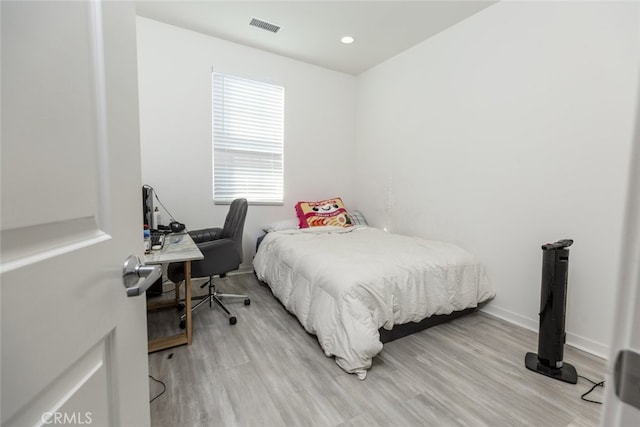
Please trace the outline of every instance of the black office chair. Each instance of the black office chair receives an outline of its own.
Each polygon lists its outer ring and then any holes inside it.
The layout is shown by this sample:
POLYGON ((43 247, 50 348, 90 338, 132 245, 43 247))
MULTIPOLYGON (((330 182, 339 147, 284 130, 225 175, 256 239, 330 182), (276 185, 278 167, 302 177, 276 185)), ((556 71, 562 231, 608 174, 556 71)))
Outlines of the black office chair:
MULTIPOLYGON (((192 312, 208 301, 210 307, 214 301, 229 317, 229 323, 232 325, 236 324, 237 320, 222 303, 221 298, 243 298, 245 305, 250 305, 250 300, 247 295, 229 294, 219 294, 214 287, 213 276, 224 278, 228 272, 238 269, 243 259, 242 241, 244 225, 248 207, 247 199, 242 198, 232 201, 223 228, 212 228, 192 231, 188 232, 204 256, 203 260, 191 261, 191 278, 209 277, 209 281, 200 286, 203 288, 208 285, 208 295, 193 298, 201 300, 191 308, 192 312)), ((168 278, 177 285, 185 280, 184 263, 172 263, 168 265, 167 274, 168 278)), ((182 314, 180 323, 180 327, 184 329, 186 314, 182 314)))

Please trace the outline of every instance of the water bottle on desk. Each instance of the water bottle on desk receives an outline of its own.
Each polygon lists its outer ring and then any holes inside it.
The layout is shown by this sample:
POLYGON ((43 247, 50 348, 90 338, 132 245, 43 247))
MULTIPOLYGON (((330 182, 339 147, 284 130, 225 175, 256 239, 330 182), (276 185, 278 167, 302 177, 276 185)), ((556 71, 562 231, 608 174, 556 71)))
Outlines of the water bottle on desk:
POLYGON ((145 224, 144 227, 143 233, 144 239, 144 248, 145 254, 146 254, 150 253, 151 247, 151 242, 149 225, 145 224))
POLYGON ((160 214, 158 207, 155 207, 155 209, 152 216, 152 222, 151 229, 156 230, 160 228, 161 221, 160 214))

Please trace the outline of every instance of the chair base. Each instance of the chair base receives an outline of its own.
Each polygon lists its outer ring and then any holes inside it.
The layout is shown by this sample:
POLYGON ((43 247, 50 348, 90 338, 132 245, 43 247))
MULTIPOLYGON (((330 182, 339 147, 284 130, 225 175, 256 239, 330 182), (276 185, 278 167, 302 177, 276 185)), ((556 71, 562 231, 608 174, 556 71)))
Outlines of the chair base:
MULTIPOLYGON (((225 298, 232 298, 243 299, 244 305, 250 305, 251 301, 248 295, 240 294, 225 294, 216 292, 213 282, 213 277, 210 277, 208 282, 207 282, 200 287, 208 286, 208 294, 194 298, 196 300, 200 300, 199 302, 192 306, 191 311, 193 312, 208 301, 211 308, 212 302, 216 303, 228 316, 230 325, 233 325, 237 323, 237 318, 231 314, 231 313, 225 306, 221 300, 225 298)), ((184 329, 185 325, 186 314, 182 314, 180 318, 179 328, 184 329)))

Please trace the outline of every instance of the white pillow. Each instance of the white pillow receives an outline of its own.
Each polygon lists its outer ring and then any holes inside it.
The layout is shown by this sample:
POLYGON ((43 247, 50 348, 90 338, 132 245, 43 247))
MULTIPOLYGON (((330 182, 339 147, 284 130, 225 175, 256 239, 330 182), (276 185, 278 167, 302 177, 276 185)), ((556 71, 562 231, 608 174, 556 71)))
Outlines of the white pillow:
POLYGON ((268 224, 261 227, 263 231, 267 233, 270 232, 284 230, 295 229, 299 228, 299 224, 297 219, 293 218, 291 219, 283 220, 268 224))

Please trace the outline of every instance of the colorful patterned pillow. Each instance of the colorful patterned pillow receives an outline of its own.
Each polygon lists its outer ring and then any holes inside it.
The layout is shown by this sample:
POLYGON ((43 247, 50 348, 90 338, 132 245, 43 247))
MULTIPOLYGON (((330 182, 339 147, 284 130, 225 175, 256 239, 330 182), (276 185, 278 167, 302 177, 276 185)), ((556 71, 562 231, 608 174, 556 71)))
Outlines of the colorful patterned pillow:
POLYGON ((317 226, 351 226, 349 217, 342 201, 339 197, 331 199, 313 202, 298 202, 295 206, 300 228, 307 228, 317 226))

